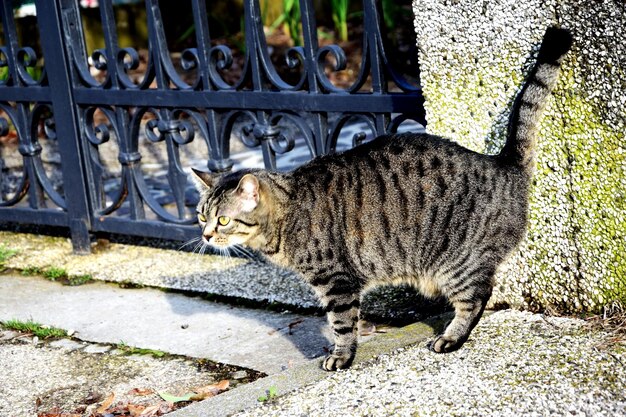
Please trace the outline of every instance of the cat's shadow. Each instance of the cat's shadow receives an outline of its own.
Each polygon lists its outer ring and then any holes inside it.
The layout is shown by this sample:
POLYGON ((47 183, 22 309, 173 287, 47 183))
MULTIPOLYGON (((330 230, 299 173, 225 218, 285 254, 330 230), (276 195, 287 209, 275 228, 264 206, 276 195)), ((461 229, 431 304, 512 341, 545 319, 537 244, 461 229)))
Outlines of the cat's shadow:
MULTIPOLYGON (((323 314, 306 313, 285 313, 281 311, 271 311, 259 304, 245 307, 213 299, 207 300, 198 293, 196 297, 171 291, 165 297, 171 309, 182 322, 175 324, 176 330, 172 337, 177 338, 187 351, 197 352, 196 356, 226 363, 236 364, 269 373, 278 372, 295 364, 327 355, 332 349, 332 333, 323 314)), ((379 328, 383 325, 401 326, 437 315, 450 309, 444 300, 426 300, 412 288, 400 286, 375 289, 365 295, 361 317, 379 328)))
POLYGON ((170 308, 181 322, 171 327, 177 327, 171 337, 179 338, 180 344, 185 345, 185 352, 194 352, 194 356, 200 357, 220 362, 242 366, 268 373, 274 373, 308 360, 326 355, 332 348, 332 335, 325 318, 319 315, 277 312, 261 308, 242 307, 220 301, 208 301, 200 296, 192 297, 187 294, 172 292, 165 295, 170 308))

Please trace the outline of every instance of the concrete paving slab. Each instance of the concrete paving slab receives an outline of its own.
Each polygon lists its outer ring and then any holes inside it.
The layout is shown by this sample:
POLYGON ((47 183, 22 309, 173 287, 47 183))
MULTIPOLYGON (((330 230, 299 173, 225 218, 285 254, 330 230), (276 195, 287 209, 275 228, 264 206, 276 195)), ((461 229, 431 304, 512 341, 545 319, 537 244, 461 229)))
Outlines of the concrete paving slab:
POLYGON ((65 329, 74 329, 76 338, 97 343, 120 343, 194 357, 206 358, 218 362, 236 365, 272 374, 297 365, 324 354, 324 348, 331 348, 330 333, 324 317, 283 314, 262 310, 249 309, 211 302, 178 294, 149 288, 135 289, 123 289, 113 284, 93 283, 75 287, 66 286, 37 277, 2 275, 0 279, 0 320, 30 320, 65 329))

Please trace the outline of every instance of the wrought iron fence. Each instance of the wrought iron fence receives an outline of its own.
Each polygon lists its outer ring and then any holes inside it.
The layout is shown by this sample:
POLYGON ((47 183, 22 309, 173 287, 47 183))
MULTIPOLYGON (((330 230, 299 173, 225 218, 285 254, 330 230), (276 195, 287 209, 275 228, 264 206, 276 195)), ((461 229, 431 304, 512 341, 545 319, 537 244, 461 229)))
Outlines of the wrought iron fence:
POLYGON ((214 45, 210 40, 206 0, 192 0, 195 46, 182 51, 176 64, 167 45, 162 16, 167 2, 145 0, 149 39, 143 59, 137 49, 119 45, 112 0, 99 0, 105 47, 87 52, 78 0, 35 1, 42 58, 31 46, 19 45, 12 1, 2 1, 2 27, 4 37, 0 51, 0 159, 0 221, 7 222, 62 226, 70 229, 75 252, 88 252, 92 233, 103 232, 186 240, 196 235, 194 208, 197 199, 188 182, 189 151, 211 171, 227 171, 232 168, 231 147, 239 145, 260 149, 266 168, 277 169, 277 158, 301 146, 308 150, 308 158, 334 152, 340 132, 353 121, 361 124, 353 140, 356 145, 367 137, 395 131, 408 118, 426 125, 421 89, 405 80, 390 67, 381 30, 380 10, 375 0, 363 0, 362 54, 358 72, 348 86, 339 87, 328 75, 346 68, 347 54, 337 45, 319 46, 312 0, 300 0, 303 45, 287 49, 283 63, 297 76, 290 82, 280 75, 270 57, 258 0, 244 0, 245 49, 241 57, 241 70, 235 81, 225 75, 233 67, 234 51, 226 45, 214 45), (150 150, 146 146, 162 146, 165 184, 153 181, 147 171, 150 150), (19 161, 14 167, 9 162, 13 151, 19 161))

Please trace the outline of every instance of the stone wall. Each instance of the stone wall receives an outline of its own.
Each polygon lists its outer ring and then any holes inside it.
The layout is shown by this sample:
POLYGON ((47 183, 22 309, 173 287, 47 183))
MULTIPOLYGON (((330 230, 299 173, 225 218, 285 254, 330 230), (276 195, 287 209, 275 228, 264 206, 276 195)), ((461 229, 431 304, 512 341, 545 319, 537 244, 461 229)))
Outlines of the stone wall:
POLYGON ((519 250, 500 271, 493 302, 528 308, 550 308, 565 312, 580 311, 600 312, 603 307, 626 306, 626 9, 622 0, 589 1, 563 0, 484 0, 414 0, 413 7, 429 132, 451 138, 472 149, 491 154, 498 152, 503 143, 506 123, 512 101, 533 61, 546 26, 557 25, 572 30, 575 46, 565 62, 559 85, 549 103, 540 131, 537 167, 533 187, 528 233, 519 250))

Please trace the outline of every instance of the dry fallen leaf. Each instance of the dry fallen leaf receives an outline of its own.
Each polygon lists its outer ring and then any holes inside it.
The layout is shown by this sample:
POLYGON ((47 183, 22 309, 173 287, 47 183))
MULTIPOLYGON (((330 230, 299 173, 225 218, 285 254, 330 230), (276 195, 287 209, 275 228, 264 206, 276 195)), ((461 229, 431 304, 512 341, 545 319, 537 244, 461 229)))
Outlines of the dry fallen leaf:
POLYGON ((111 405, 115 399, 115 394, 111 393, 104 401, 100 407, 96 410, 96 413, 102 414, 106 413, 105 412, 111 405))
POLYGON ((157 416, 159 411, 159 405, 155 405, 147 407, 146 407, 139 416, 142 417, 150 417, 157 416))
POLYGON ((39 413, 38 412, 37 417, 81 417, 81 415, 80 414, 68 413, 59 413, 53 412, 55 413, 39 413))
POLYGON ((133 417, 138 417, 145 411, 146 407, 147 406, 138 405, 128 404, 128 411, 130 412, 130 416, 133 417))
POLYGON ((138 417, 151 417, 160 416, 166 413, 173 411, 175 408, 174 404, 164 401, 152 406, 146 407, 143 411, 138 417))
POLYGON ((196 401, 202 400, 213 396, 218 394, 222 391, 228 390, 229 384, 229 380, 222 380, 217 383, 194 389, 195 394, 189 399, 196 401))
POLYGON ((150 395, 154 393, 154 391, 150 389, 140 388, 136 388, 132 389, 127 393, 128 395, 143 396, 150 395))

